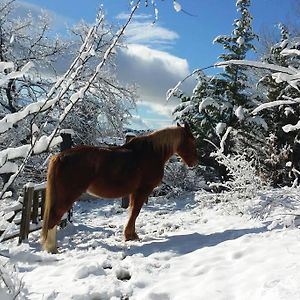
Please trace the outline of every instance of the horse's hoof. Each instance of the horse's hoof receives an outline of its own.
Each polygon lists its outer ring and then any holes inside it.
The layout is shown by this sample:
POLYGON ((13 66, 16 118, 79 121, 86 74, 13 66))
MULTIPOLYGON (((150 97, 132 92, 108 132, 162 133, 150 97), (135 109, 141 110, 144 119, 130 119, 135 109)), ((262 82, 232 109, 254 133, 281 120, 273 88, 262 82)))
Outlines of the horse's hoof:
POLYGON ((137 234, 135 233, 131 234, 125 235, 125 241, 135 240, 139 240, 139 238, 137 234))
POLYGON ((44 247, 43 250, 44 250, 48 253, 53 254, 58 254, 58 250, 55 246, 55 248, 50 248, 44 247))

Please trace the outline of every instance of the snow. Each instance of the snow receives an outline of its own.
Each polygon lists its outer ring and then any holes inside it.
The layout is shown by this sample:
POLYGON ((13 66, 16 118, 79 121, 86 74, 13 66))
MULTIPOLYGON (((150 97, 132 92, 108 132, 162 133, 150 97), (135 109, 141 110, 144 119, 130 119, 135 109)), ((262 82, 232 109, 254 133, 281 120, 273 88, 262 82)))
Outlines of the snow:
POLYGON ((15 113, 8 114, 3 118, 0 121, 0 133, 2 133, 8 130, 13 127, 13 125, 28 116, 28 115, 47 110, 49 108, 53 105, 54 105, 57 100, 55 97, 53 100, 47 101, 44 100, 29 104, 26 107, 19 111, 15 113))
POLYGON ((24 145, 14 148, 7 148, 1 151, 0 152, 0 164, 1 166, 7 161, 5 160, 10 160, 21 157, 25 157, 28 153, 30 149, 30 145, 24 145))
POLYGON ((6 162, 5 164, 0 167, 0 174, 10 173, 14 173, 18 171, 18 165, 14 163, 10 162, 6 162))
POLYGON ((235 114, 239 120, 243 120, 245 118, 245 114, 242 106, 240 106, 235 110, 235 114))
POLYGON ((1 79, 0 80, 0 86, 1 86, 7 83, 10 79, 19 78, 25 75, 34 65, 32 62, 29 62, 25 65, 24 65, 20 71, 14 71, 5 76, 1 79))
MULTIPOLYGON (((28 299, 124 299, 128 297, 133 300, 154 299, 213 299, 274 300, 278 299, 295 300, 300 298, 300 287, 299 283, 300 271, 300 233, 298 227, 284 228, 276 226, 271 231, 268 227, 272 221, 262 221, 243 215, 234 214, 230 206, 213 204, 212 199, 200 191, 193 193, 186 193, 177 198, 168 199, 164 197, 150 198, 149 204, 144 207, 137 221, 137 231, 140 237, 139 241, 124 242, 122 235, 123 225, 127 218, 127 211, 120 208, 120 201, 95 200, 77 202, 74 211, 74 222, 58 232, 59 254, 52 255, 41 251, 39 243, 39 232, 30 233, 29 242, 18 246, 13 242, 1 243, 0 253, 8 253, 10 264, 14 264, 24 285, 23 291, 28 299)), ((261 196, 260 200, 279 196, 272 190, 261 196)), ((288 191, 283 189, 280 194, 283 199, 288 191)), ((295 196, 300 194, 295 190, 295 196)))
POLYGON ((214 44, 218 43, 220 39, 221 40, 224 36, 222 35, 218 35, 218 36, 214 38, 213 43, 214 44))
POLYGON ((214 65, 217 67, 223 67, 229 65, 242 65, 256 68, 265 69, 275 72, 272 75, 272 77, 277 83, 286 82, 291 86, 296 89, 299 90, 298 85, 300 78, 300 74, 298 70, 294 68, 280 66, 278 65, 270 64, 262 62, 253 61, 245 60, 228 60, 230 61, 219 62, 214 65))
POLYGON ((226 131, 222 137, 220 143, 220 152, 223 153, 225 148, 225 144, 228 136, 233 128, 230 126, 228 127, 227 127, 226 131))
POLYGON ((255 124, 261 127, 265 130, 268 130, 268 125, 264 119, 262 117, 258 116, 254 116, 252 117, 247 119, 248 122, 251 123, 255 124))
POLYGON ((217 101, 216 102, 213 98, 209 97, 206 97, 208 98, 204 98, 199 105, 199 110, 200 114, 207 106, 213 106, 218 108, 220 106, 217 101))
POLYGON ((227 126, 227 124, 225 123, 220 122, 216 125, 216 129, 215 130, 217 135, 219 136, 223 133, 227 126))
POLYGON ((280 53, 281 55, 286 56, 299 56, 300 54, 300 50, 296 49, 283 49, 280 53))
POLYGON ((245 41, 243 37, 240 36, 237 40, 237 44, 240 46, 244 45, 245 41))
POLYGON ((287 133, 291 131, 299 130, 300 128, 300 121, 298 121, 295 125, 289 124, 286 125, 281 128, 285 131, 283 132, 286 132, 287 133))
POLYGON ((75 135, 75 133, 73 129, 61 129, 60 132, 60 134, 66 134, 75 135))
POLYGON ((236 3, 236 5, 237 7, 243 3, 243 0, 237 0, 236 3))
POLYGON ((274 107, 282 105, 287 105, 296 104, 300 102, 300 100, 299 98, 295 98, 293 99, 279 100, 271 101, 273 102, 264 103, 260 105, 252 111, 252 114, 256 114, 261 111, 265 109, 274 107))
POLYGON ((0 62, 0 73, 2 73, 6 70, 9 69, 13 69, 14 67, 14 63, 12 62, 0 62))
POLYGON ((228 60, 230 61, 225 61, 216 63, 215 66, 218 67, 222 67, 233 64, 236 65, 241 65, 258 68, 265 69, 266 69, 279 72, 284 74, 293 75, 297 74, 297 70, 293 70, 287 67, 283 67, 278 65, 270 64, 262 62, 245 60, 228 60))
POLYGON ((180 12, 182 9, 181 5, 176 1, 173 1, 173 5, 176 12, 180 12))
POLYGON ((60 136, 55 136, 54 138, 52 133, 50 136, 44 135, 39 138, 39 140, 37 140, 34 146, 34 153, 37 154, 44 152, 48 147, 50 148, 61 143, 62 141, 62 137, 60 136))
POLYGON ((182 110, 178 111, 177 110, 174 114, 175 117, 180 119, 185 115, 193 111, 194 109, 193 103, 192 105, 189 100, 188 102, 184 103, 176 108, 182 108, 182 110))

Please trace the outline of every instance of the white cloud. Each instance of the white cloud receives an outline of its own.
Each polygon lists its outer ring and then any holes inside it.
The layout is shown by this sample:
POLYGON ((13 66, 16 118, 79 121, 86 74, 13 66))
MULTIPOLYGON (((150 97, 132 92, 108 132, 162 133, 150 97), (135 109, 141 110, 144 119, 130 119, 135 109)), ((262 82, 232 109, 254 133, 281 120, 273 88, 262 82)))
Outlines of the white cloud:
POLYGON ((144 105, 149 107, 149 111, 150 109, 152 112, 157 114, 161 116, 159 117, 164 117, 164 118, 168 117, 169 118, 172 114, 175 104, 177 104, 177 102, 171 102, 167 103, 165 99, 164 103, 162 100, 162 103, 148 102, 143 102, 144 105))
MULTIPOLYGON (((172 100, 166 103, 166 94, 169 89, 174 87, 178 82, 187 76, 190 72, 187 60, 174 56, 167 52, 172 47, 179 38, 177 33, 162 26, 157 22, 153 22, 155 19, 153 15, 140 14, 135 16, 133 20, 125 32, 125 41, 128 45, 127 48, 123 49, 118 52, 118 77, 121 81, 135 83, 138 87, 138 91, 141 101, 138 105, 142 104, 144 108, 147 107, 151 112, 151 117, 143 112, 141 114, 149 127, 155 128, 170 125, 172 121, 172 112, 176 104, 178 104, 178 100, 172 100)), ((115 17, 119 20, 127 20, 130 15, 123 13, 115 17)), ((192 91, 193 85, 190 84, 186 84, 186 90, 192 91)))
MULTIPOLYGON (((162 116, 152 111, 151 107, 148 107, 148 112, 146 116, 144 113, 140 115, 134 114, 130 120, 130 127, 133 129, 147 129, 145 130, 151 129, 155 129, 170 126, 172 122, 170 118, 168 117, 162 116)), ((147 105, 139 103, 137 104, 138 108, 142 106, 147 107, 147 105)))
POLYGON ((129 125, 130 123, 130 128, 132 129, 136 129, 141 130, 139 129, 148 130, 149 128, 149 127, 145 121, 140 116, 136 115, 132 115, 132 118, 130 120, 129 125))
POLYGON ((166 94, 169 89, 173 87, 181 80, 190 73, 187 60, 175 56, 163 51, 155 50, 143 45, 130 44, 125 48, 120 49, 117 57, 118 73, 118 77, 121 81, 126 82, 136 83, 139 87, 141 95, 141 100, 153 103, 165 104, 166 94))
MULTIPOLYGON (((126 29, 125 34, 125 38, 127 43, 131 44, 133 43, 146 45, 161 49, 165 49, 174 45, 175 41, 179 39, 179 35, 175 32, 164 27, 159 24, 159 22, 154 22, 155 19, 153 15, 139 14, 135 15, 133 19, 126 29)), ((122 13, 115 18, 121 20, 128 20, 130 14, 122 13)))
MULTIPOLYGON (((153 16, 148 14, 135 14, 133 18, 135 20, 142 19, 146 20, 144 19, 150 20, 148 19, 153 19, 153 16)), ((119 20, 129 20, 127 19, 131 16, 130 15, 129 13, 123 13, 125 12, 118 14, 115 18, 119 20)))
MULTIPOLYGON (((130 44, 125 48, 120 49, 117 56, 117 67, 118 77, 121 82, 134 83, 138 86, 138 92, 142 104, 148 107, 156 117, 147 118, 146 116, 145 119, 149 127, 156 127, 160 123, 166 125, 168 120, 171 125, 172 119, 171 113, 178 101, 171 100, 166 103, 166 94, 169 89, 174 87, 178 82, 187 76, 190 72, 188 63, 186 59, 179 58, 164 51, 152 49, 144 45, 130 44)), ((184 89, 190 91, 191 91, 194 86, 194 82, 186 82, 184 89)), ((145 115, 143 112, 141 115, 145 115)))
POLYGON ((130 24, 125 32, 125 38, 128 43, 136 43, 150 45, 154 45, 158 46, 160 45, 164 47, 167 45, 173 45, 175 41, 179 38, 179 35, 175 32, 168 29, 160 26, 156 24, 152 24, 152 22, 141 22, 135 21, 130 24))

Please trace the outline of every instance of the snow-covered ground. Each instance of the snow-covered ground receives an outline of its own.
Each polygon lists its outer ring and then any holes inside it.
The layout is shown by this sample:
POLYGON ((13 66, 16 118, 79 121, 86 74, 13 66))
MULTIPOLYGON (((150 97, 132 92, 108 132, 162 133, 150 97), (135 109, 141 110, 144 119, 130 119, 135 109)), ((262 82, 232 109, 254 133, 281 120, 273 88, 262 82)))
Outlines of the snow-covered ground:
MULTIPOLYGON (((142 211, 138 219, 137 226, 140 241, 124 242, 122 234, 123 226, 127 219, 127 211, 121 208, 119 201, 86 201, 75 204, 74 223, 58 233, 59 254, 53 255, 41 251, 38 241, 40 232, 30 234, 29 243, 18 246, 13 242, 1 244, 1 252, 10 256, 9 264, 14 264, 24 285, 22 298, 35 300, 50 299, 64 300, 69 299, 147 299, 156 300, 175 299, 248 300, 268 299, 272 300, 281 299, 293 300, 300 299, 300 232, 297 227, 283 228, 279 226, 268 230, 269 222, 264 222, 230 212, 230 205, 223 204, 213 205, 206 203, 207 199, 201 192, 184 194, 174 200, 163 197, 152 198, 142 211)), ((268 198, 276 194, 270 191, 268 198)))

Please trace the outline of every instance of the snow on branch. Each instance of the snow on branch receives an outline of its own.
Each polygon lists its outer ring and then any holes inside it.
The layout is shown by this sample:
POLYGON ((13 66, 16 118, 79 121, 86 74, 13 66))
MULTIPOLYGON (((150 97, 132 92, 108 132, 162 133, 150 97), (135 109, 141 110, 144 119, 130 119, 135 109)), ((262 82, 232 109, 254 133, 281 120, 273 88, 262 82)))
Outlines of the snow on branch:
POLYGON ((166 101, 169 101, 171 97, 175 95, 181 85, 188 79, 193 76, 197 74, 200 74, 205 70, 215 67, 214 65, 211 65, 200 69, 196 69, 191 73, 187 75, 187 76, 177 83, 175 87, 171 89, 170 88, 167 92, 166 98, 166 101))
POLYGON ((0 73, 4 73, 3 72, 9 69, 13 69, 14 67, 14 63, 12 62, 0 62, 0 73))
POLYGON ((240 65, 257 68, 264 69, 274 72, 271 77, 276 81, 276 83, 286 82, 291 86, 299 91, 298 84, 300 80, 300 71, 297 69, 289 67, 285 67, 277 65, 260 62, 245 60, 227 60, 229 61, 220 62, 215 64, 216 67, 222 67, 230 65, 240 65))
MULTIPOLYGON (((285 67, 277 65, 260 62, 244 60, 228 60, 230 61, 220 62, 214 65, 218 67, 222 67, 234 64, 235 65, 243 65, 245 66, 259 68, 268 70, 272 72, 272 77, 275 81, 277 83, 285 82, 298 91, 299 91, 300 72, 297 68, 289 67, 285 67)), ((252 111, 252 114, 256 114, 261 111, 265 109, 270 108, 281 105, 285 105, 300 104, 300 98, 289 98, 287 99, 278 100, 267 103, 264 103, 260 105, 252 111)), ((285 132, 288 132, 300 129, 300 120, 296 125, 288 124, 282 127, 285 132)), ((298 51, 292 50, 290 51, 282 51, 282 55, 287 55, 294 54, 299 55, 298 51)))
POLYGON ((288 132, 298 130, 300 129, 300 119, 295 125, 289 124, 286 125, 282 127, 283 131, 287 133, 288 132))
POLYGON ((229 61, 224 61, 216 63, 214 66, 219 67, 224 67, 230 65, 241 65, 251 67, 264 69, 276 72, 280 72, 285 74, 290 75, 300 74, 297 70, 277 65, 254 61, 244 60, 227 60, 229 61))
POLYGON ((229 134, 232 130, 233 129, 232 127, 228 127, 226 130, 226 131, 222 137, 221 139, 220 146, 220 150, 223 154, 225 148, 225 144, 229 134))
MULTIPOLYGON (((13 71, 6 75, 2 78, 0 78, 0 86, 5 85, 9 80, 18 78, 22 77, 28 72, 30 68, 32 68, 34 64, 31 62, 29 62, 25 65, 24 65, 20 71, 13 71)), ((1 65, 0 67, 0 72, 1 70, 1 65)), ((5 68, 5 65, 4 66, 5 68)), ((6 66, 7 68, 7 65, 6 66)))
POLYGON ((39 113, 43 112, 47 110, 55 104, 58 98, 54 98, 54 99, 35 102, 30 104, 23 109, 15 113, 8 114, 3 118, 0 121, 0 133, 3 133, 7 131, 13 127, 13 125, 20 121, 24 119, 28 116, 32 114, 39 113))
MULTIPOLYGON (((21 146, 4 150, 0 152, 0 167, 7 165, 10 160, 23 157, 23 161, 16 171, 14 164, 14 173, 9 179, 0 193, 1 199, 8 188, 21 173, 32 155, 47 151, 51 147, 61 142, 61 136, 56 136, 62 124, 72 109, 79 101, 83 99, 86 93, 99 74, 101 70, 114 50, 138 7, 138 4, 132 8, 130 16, 124 26, 118 31, 105 52, 101 61, 96 67, 94 72, 82 87, 77 91, 71 95, 69 104, 65 107, 63 112, 60 116, 57 124, 50 135, 43 134, 47 125, 47 120, 38 128, 35 129, 35 137, 32 130, 31 144, 21 146)), ((29 116, 34 114, 31 124, 33 125, 35 120, 41 113, 54 108, 57 103, 61 101, 66 93, 71 91, 71 85, 74 84, 74 80, 78 79, 84 65, 90 57, 95 55, 94 47, 94 43, 97 36, 97 29, 104 23, 104 16, 102 13, 97 15, 95 25, 91 27, 80 49, 79 53, 69 68, 61 78, 56 82, 47 95, 46 100, 31 104, 15 114, 7 114, 0 122, 0 133, 4 133, 13 127, 14 124, 29 116)), ((9 67, 6 65, 1 68, 9 67)), ((28 69, 28 65, 24 72, 28 69)))
POLYGON ((264 103, 260 105, 252 111, 252 114, 256 114, 261 111, 265 109, 274 107, 276 106, 285 105, 300 104, 300 98, 294 98, 296 99, 278 100, 267 103, 264 103))
MULTIPOLYGON (((23 109, 18 112, 10 114, 7 114, 4 118, 0 120, 0 133, 3 133, 12 128, 14 124, 22 120, 28 116, 32 114, 38 115, 38 114, 48 110, 48 109, 53 108, 56 103, 59 102, 69 89, 74 79, 79 73, 88 57, 88 53, 92 52, 92 37, 96 32, 98 27, 102 24, 104 19, 104 15, 101 15, 101 17, 97 19, 97 23, 93 26, 92 26, 83 43, 80 49, 79 53, 72 63, 70 67, 57 81, 49 91, 45 100, 30 104, 23 109)), ((29 69, 24 67, 23 69, 27 70, 29 69)))

